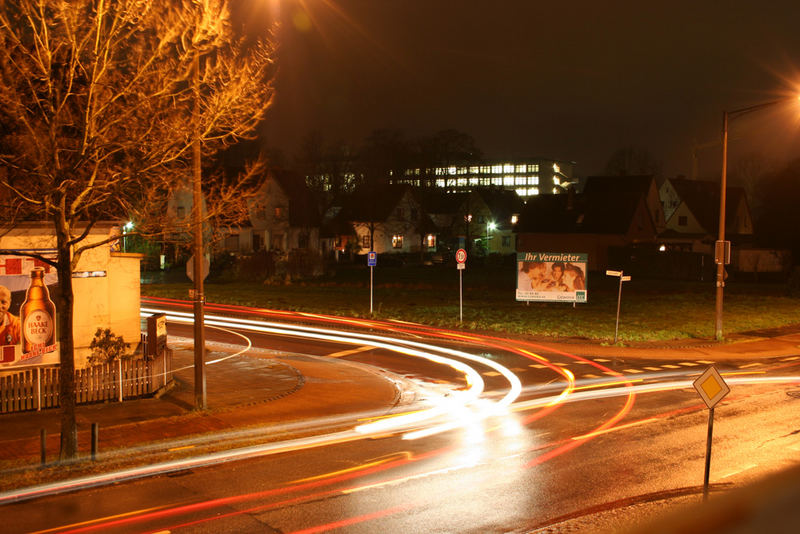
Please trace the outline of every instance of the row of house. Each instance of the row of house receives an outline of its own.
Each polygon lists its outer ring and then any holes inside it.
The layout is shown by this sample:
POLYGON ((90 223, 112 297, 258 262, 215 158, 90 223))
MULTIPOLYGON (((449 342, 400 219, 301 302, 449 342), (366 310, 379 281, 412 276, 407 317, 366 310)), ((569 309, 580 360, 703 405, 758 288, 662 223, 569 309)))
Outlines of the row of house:
MULTIPOLYGON (((720 187, 714 183, 677 178, 658 181, 652 176, 596 176, 587 178, 580 192, 570 186, 566 193, 534 196, 522 199, 513 188, 477 187, 458 192, 400 184, 376 185, 362 188, 321 214, 301 177, 289 172, 270 172, 258 198, 250 204, 250 224, 231 231, 224 243, 225 251, 248 253, 264 248, 287 251, 305 247, 326 255, 365 254, 372 249, 380 254, 403 253, 450 253, 456 247, 466 247, 479 254, 512 254, 518 251, 559 251, 588 253, 591 270, 603 270, 619 259, 620 251, 655 251, 676 257, 681 254, 710 267, 717 231, 720 187)), ((789 259, 784 252, 758 250, 753 244, 753 222, 746 196, 741 188, 731 187, 727 190, 726 237, 734 243, 734 262, 740 270, 774 271, 784 269, 789 259)))

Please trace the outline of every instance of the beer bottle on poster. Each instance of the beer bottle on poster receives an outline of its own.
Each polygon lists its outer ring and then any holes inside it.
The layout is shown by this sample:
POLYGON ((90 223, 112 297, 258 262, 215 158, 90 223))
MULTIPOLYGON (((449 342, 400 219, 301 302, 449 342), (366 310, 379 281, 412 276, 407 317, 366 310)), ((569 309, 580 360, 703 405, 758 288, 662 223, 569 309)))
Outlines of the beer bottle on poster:
POLYGON ((31 282, 27 292, 25 301, 20 309, 20 321, 21 325, 22 349, 23 354, 34 353, 41 353, 45 348, 55 344, 55 305, 50 299, 49 291, 44 281, 44 268, 35 266, 30 273, 31 282))

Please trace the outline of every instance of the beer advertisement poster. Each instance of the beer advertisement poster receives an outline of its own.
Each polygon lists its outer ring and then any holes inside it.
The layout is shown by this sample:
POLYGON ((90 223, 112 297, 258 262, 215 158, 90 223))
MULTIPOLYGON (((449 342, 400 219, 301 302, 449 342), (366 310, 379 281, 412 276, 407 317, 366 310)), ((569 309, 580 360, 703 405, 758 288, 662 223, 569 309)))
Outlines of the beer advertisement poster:
MULTIPOLYGON (((0 368, 12 368, 33 365, 56 365, 60 363, 56 329, 56 311, 51 294, 55 291, 58 280, 56 269, 42 261, 28 256, 0 255, 0 331, 0 368)), ((46 257, 54 256, 54 251, 40 251, 35 252, 46 257)))
POLYGON ((586 282, 588 254, 582 253, 523 252, 517 254, 517 276, 516 301, 587 303, 587 287, 586 282))

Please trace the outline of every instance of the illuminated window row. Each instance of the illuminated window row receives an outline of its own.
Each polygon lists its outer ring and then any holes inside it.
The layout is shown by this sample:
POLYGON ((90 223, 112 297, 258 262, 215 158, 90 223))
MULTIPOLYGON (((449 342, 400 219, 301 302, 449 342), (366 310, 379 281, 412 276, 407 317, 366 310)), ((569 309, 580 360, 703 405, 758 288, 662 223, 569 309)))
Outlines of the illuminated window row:
POLYGON ((459 166, 437 167, 433 169, 408 169, 404 172, 406 176, 419 176, 424 174, 428 175, 443 176, 491 174, 514 174, 539 173, 539 164, 507 164, 482 165, 478 166, 459 166))

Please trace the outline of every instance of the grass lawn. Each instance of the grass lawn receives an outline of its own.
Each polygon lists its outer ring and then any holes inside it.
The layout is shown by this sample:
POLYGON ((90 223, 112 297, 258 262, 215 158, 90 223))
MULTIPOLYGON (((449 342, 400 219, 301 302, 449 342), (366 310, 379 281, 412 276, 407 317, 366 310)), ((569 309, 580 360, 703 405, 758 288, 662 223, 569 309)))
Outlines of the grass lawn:
MULTIPOLYGON (((614 280, 592 272, 588 280, 588 303, 575 305, 558 303, 524 303, 515 301, 515 272, 505 267, 468 267, 463 276, 463 324, 459 324, 459 276, 454 266, 385 267, 375 267, 373 292, 375 316, 382 319, 397 319, 447 327, 564 338, 585 338, 609 343, 613 341, 618 287, 614 280)), ((715 283, 674 282, 635 279, 623 285, 619 338, 622 343, 693 338, 713 339, 714 333, 715 283)), ((208 302, 236 304, 274 309, 291 310, 360 317, 369 317, 369 270, 366 266, 341 269, 334 277, 289 285, 268 285, 260 283, 207 281, 205 289, 208 302)), ((723 328, 726 335, 757 329, 800 323, 800 299, 787 297, 784 284, 756 284, 730 281, 725 292, 723 328)), ((143 295, 187 299, 191 283, 187 281, 169 284, 142 284, 143 295)))

